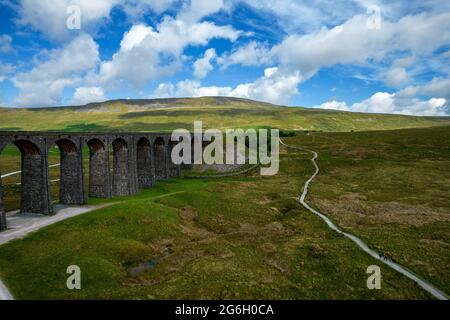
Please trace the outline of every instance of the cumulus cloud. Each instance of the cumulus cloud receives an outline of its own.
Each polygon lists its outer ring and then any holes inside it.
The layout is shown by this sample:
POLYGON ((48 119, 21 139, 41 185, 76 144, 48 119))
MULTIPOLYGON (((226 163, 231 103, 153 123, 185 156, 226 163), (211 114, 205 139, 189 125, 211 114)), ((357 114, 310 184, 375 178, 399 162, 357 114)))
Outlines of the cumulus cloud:
POLYGON ((332 66, 338 64, 363 64, 369 59, 380 60, 390 53, 409 50, 419 55, 427 55, 450 41, 450 11, 431 17, 425 14, 404 17, 396 22, 384 21, 380 30, 366 28, 367 16, 363 15, 354 16, 343 24, 331 29, 325 29, 305 35, 290 35, 279 44, 272 49, 274 56, 284 65, 290 65, 300 70, 305 77, 313 76, 321 67, 332 66))
POLYGON ((199 79, 201 79, 205 77, 209 72, 213 70, 214 66, 213 68, 212 62, 216 57, 216 53, 215 49, 211 48, 206 51, 203 57, 196 60, 194 64, 194 76, 199 79))
POLYGON ((155 91, 152 96, 156 98, 181 97, 192 97, 215 96, 230 96, 233 89, 230 87, 224 87, 210 86, 206 87, 202 86, 201 82, 196 80, 187 79, 179 82, 175 85, 171 83, 161 83, 155 91))
POLYGON ((399 114, 423 116, 446 116, 448 111, 448 101, 444 98, 433 98, 426 100, 415 98, 404 98, 395 93, 377 92, 369 98, 360 102, 348 105, 343 101, 337 101, 335 100, 326 102, 321 105, 313 107, 315 108, 339 110, 344 111, 363 112, 370 113, 382 113, 399 114))
POLYGON ((435 96, 444 97, 450 100, 450 78, 436 77, 426 84, 421 86, 417 86, 416 88, 419 93, 422 94, 430 96, 435 96))
POLYGON ((172 6, 177 0, 121 0, 121 6, 129 18, 133 20, 140 18, 146 13, 150 10, 156 13, 156 14, 160 14, 164 12, 172 6))
POLYGON ((153 95, 155 97, 169 97, 173 96, 182 97, 221 96, 238 97, 265 101, 277 104, 288 104, 292 97, 298 94, 298 88, 301 78, 298 72, 285 72, 275 67, 265 69, 264 76, 251 83, 240 84, 234 88, 230 87, 202 86, 200 81, 190 80, 181 81, 174 85, 170 83, 166 83, 160 84, 158 88, 153 95))
POLYGON ((265 44, 259 43, 255 41, 251 41, 245 45, 238 48, 229 54, 225 54, 217 60, 221 64, 223 69, 227 68, 231 65, 254 66, 264 65, 270 63, 272 58, 270 50, 265 44))
POLYGON ((326 102, 318 106, 313 107, 316 108, 317 108, 329 110, 350 111, 352 110, 347 106, 346 102, 342 101, 331 100, 326 102))
POLYGON ((318 29, 325 25, 343 23, 349 16, 354 15, 362 10, 363 5, 357 1, 351 1, 343 2, 337 5, 333 2, 321 1, 303 1, 281 0, 274 1, 272 0, 235 0, 234 3, 244 2, 261 12, 262 11, 276 17, 280 24, 287 33, 310 32, 318 29))
MULTIPOLYGON (((36 64, 31 71, 18 73, 13 79, 13 83, 19 90, 19 95, 14 101, 20 106, 54 105, 60 103, 65 88, 79 86, 80 90, 76 91, 73 102, 84 102, 83 97, 93 93, 92 98, 100 98, 105 95, 96 89, 103 88, 108 90, 124 86, 130 83, 136 88, 141 87, 150 80, 172 75, 181 69, 185 60, 184 51, 187 46, 203 46, 208 44, 211 39, 218 38, 234 41, 240 36, 241 32, 228 25, 220 26, 208 21, 201 21, 204 17, 219 11, 223 6, 223 0, 192 0, 184 4, 175 17, 165 16, 154 28, 145 24, 134 24, 123 36, 119 50, 108 60, 98 61, 98 47, 90 36, 83 34, 62 47, 51 51, 47 60, 36 64)), ((37 5, 33 1, 23 0, 19 6, 19 24, 28 25, 54 39, 65 39, 67 35, 66 21, 67 17, 66 10, 69 5, 79 5, 81 10, 83 28, 108 17, 113 6, 121 5, 124 9, 134 4, 159 12, 162 12, 170 7, 174 1, 141 1, 138 5, 136 0, 91 1, 83 0, 44 0, 37 5)), ((200 61, 195 66, 197 75, 202 76, 210 71, 210 63, 215 57, 215 52, 207 50, 206 60, 200 61)))
MULTIPOLYGON (((306 34, 293 33, 284 38, 280 43, 268 49, 264 43, 251 42, 222 57, 218 62, 225 67, 235 64, 247 66, 254 66, 279 63, 283 68, 292 68, 299 71, 305 80, 313 76, 319 69, 340 64, 363 65, 369 63, 383 64, 382 59, 390 60, 399 52, 410 52, 412 56, 395 60, 384 79, 388 84, 396 87, 405 84, 409 79, 406 68, 410 66, 417 57, 429 58, 435 50, 450 42, 450 11, 433 15, 425 13, 405 16, 397 21, 382 21, 380 29, 367 27, 368 16, 364 14, 355 15, 340 25, 330 28, 324 27, 306 34)), ((278 7, 278 1, 272 5, 278 7)))
POLYGON ((181 21, 186 24, 189 25, 193 24, 200 20, 204 17, 212 14, 220 10, 224 5, 223 0, 191 0, 191 2, 182 10, 180 12, 177 16, 177 20, 181 21))
POLYGON ((276 68, 266 68, 264 77, 257 79, 254 83, 240 84, 233 91, 234 96, 249 98, 280 104, 285 104, 289 103, 293 96, 298 95, 298 86, 302 80, 300 73, 296 71, 290 72, 276 68))
POLYGON ((387 0, 351 0, 343 2, 314 0, 306 1, 278 0, 276 1, 270 0, 232 0, 234 4, 243 2, 251 6, 260 11, 265 11, 268 15, 276 17, 279 23, 287 33, 309 33, 325 27, 341 24, 353 16, 366 12, 371 6, 376 5, 381 9, 382 16, 391 20, 396 20, 413 12, 422 12, 430 14, 438 14, 446 11, 450 11, 450 2, 446 0, 431 0, 427 1, 419 0, 395 1, 387 0))
POLYGON ((98 75, 91 79, 92 83, 97 83, 103 86, 114 86, 117 82, 130 81, 135 87, 139 87, 148 81, 173 74, 180 69, 184 50, 187 46, 192 45, 205 46, 211 39, 220 38, 235 41, 242 33, 229 26, 219 26, 211 22, 197 22, 201 17, 200 13, 205 14, 213 12, 219 7, 204 4, 204 1, 196 0, 180 12, 176 19, 166 16, 155 28, 142 24, 134 25, 123 37, 119 51, 114 54, 111 60, 102 62, 98 75), (206 9, 201 9, 194 13, 193 7, 197 8, 205 5, 206 9))
POLYGON ((95 67, 99 60, 98 46, 89 35, 81 35, 61 48, 52 50, 45 61, 39 62, 34 68, 27 72, 22 72, 15 75, 12 79, 13 83, 19 90, 19 94, 14 101, 19 106, 27 106, 29 107, 54 105, 60 103, 63 95, 64 90, 67 86, 76 85, 88 71, 95 67))
POLYGON ((408 76, 405 68, 402 68, 397 67, 389 69, 386 75, 386 82, 389 86, 394 87, 400 87, 400 86, 408 81, 408 76))
POLYGON ((12 44, 12 37, 8 35, 4 34, 6 35, 0 35, 0 53, 8 53, 13 51, 12 44))
POLYGON ((40 0, 38 5, 34 0, 21 0, 19 10, 19 24, 24 25, 29 25, 34 29, 41 32, 51 38, 57 40, 66 38, 70 31, 66 26, 66 22, 69 16, 66 9, 70 6, 78 6, 81 11, 81 16, 82 28, 84 29, 104 19, 109 17, 110 12, 113 7, 120 3, 120 0, 97 0, 93 1, 89 0, 40 0))
MULTIPOLYGON (((99 62, 97 45, 89 36, 83 35, 57 49, 52 50, 44 61, 38 61, 30 71, 17 74, 12 80, 20 92, 15 103, 28 106, 60 104, 65 87, 76 87, 73 102, 104 98, 106 91, 131 85, 139 89, 150 81, 173 75, 182 70, 186 61, 193 61, 193 80, 161 84, 155 94, 179 96, 224 95, 250 98, 285 104, 298 94, 298 86, 323 68, 338 65, 360 65, 373 67, 377 80, 401 91, 392 94, 381 92, 357 104, 350 105, 337 101, 326 102, 321 107, 342 110, 367 110, 371 112, 386 112, 428 114, 440 114, 450 100, 450 80, 444 77, 448 72, 448 53, 437 50, 450 43, 450 5, 445 0, 436 0, 423 3, 416 0, 399 2, 354 0, 339 5, 314 0, 310 3, 300 1, 234 0, 43 0, 37 5, 33 0, 20 0, 18 6, 18 24, 29 26, 53 39, 70 39, 67 35, 78 35, 66 29, 67 7, 76 4, 81 8, 83 30, 108 19, 113 7, 120 6, 131 19, 131 27, 123 36, 119 49, 108 59, 99 62), (219 25, 206 18, 243 1, 258 9, 258 13, 276 16, 289 35, 271 47, 265 42, 249 41, 231 51, 220 55, 212 48, 205 51, 203 56, 194 58, 184 56, 189 46, 207 46, 211 40, 218 38, 234 42, 245 33, 226 25, 219 25), (262 78, 233 87, 203 86, 200 81, 212 71, 214 62, 224 70, 232 65, 269 67, 262 78), (383 19, 380 29, 368 29, 365 8, 374 3, 381 6, 383 19), (414 76, 424 71, 438 71, 438 76, 427 84, 415 85, 414 76), (138 22, 150 10, 159 15, 152 26, 138 22), (81 61, 78 66, 67 67, 71 58, 81 61), (72 53, 68 49, 75 40, 80 47, 72 47, 72 53)), ((11 36, 0 36, 0 53, 11 51, 11 36)), ((0 65, 0 82, 11 72, 11 65, 0 65)))
POLYGON ((50 38, 56 40, 66 39, 71 32, 65 25, 70 14, 66 11, 69 6, 76 6, 80 8, 82 27, 85 30, 102 22, 108 19, 113 8, 118 7, 122 8, 126 15, 133 21, 141 18, 150 11, 160 14, 164 12, 177 2, 185 8, 177 15, 177 20, 182 21, 186 24, 192 24, 198 21, 205 16, 219 11, 223 6, 223 0, 193 0, 189 1, 165 0, 55 0, 40 0, 38 5, 34 0, 21 0, 18 7, 19 15, 18 24, 25 26, 30 26, 35 30, 41 32, 50 38))
POLYGON ((408 86, 397 93, 397 96, 405 99, 409 99, 418 96, 424 96, 433 97, 444 98, 448 101, 450 101, 450 78, 436 77, 427 83, 420 85, 408 86))
POLYGON ((9 64, 5 64, 1 62, 0 63, 0 82, 4 81, 7 77, 8 76, 14 71, 14 67, 13 66, 9 64))
POLYGON ((80 88, 76 88, 75 92, 71 101, 71 104, 78 105, 83 105, 88 103, 105 101, 106 99, 104 95, 103 89, 99 87, 78 87, 80 88))
POLYGON ((50 38, 56 40, 66 39, 70 32, 65 25, 68 17, 67 8, 70 6, 78 6, 80 9, 82 26, 83 30, 90 28, 108 19, 113 8, 118 7, 122 8, 126 15, 133 21, 142 17, 150 11, 160 14, 170 8, 178 0, 73 0, 40 0, 38 5, 34 0, 21 0, 19 4, 19 17, 18 24, 26 26, 30 26, 35 30, 41 32, 50 38))

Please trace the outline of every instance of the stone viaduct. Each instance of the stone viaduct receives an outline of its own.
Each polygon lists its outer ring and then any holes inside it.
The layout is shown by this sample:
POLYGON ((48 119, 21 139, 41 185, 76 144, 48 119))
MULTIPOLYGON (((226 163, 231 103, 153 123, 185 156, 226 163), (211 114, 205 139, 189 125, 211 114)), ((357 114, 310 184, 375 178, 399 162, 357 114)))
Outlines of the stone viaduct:
MULTIPOLYGON (((78 205, 85 204, 88 197, 110 198, 114 196, 133 195, 141 188, 148 188, 153 186, 156 180, 163 180, 180 176, 180 166, 172 163, 170 154, 173 147, 178 142, 170 140, 170 134, 144 133, 74 133, 34 132, 0 132, 0 153, 8 143, 13 143, 21 151, 21 196, 20 213, 52 214, 52 204, 48 166, 48 154, 50 149, 56 146, 60 151, 60 183, 59 202, 68 205, 78 205), (85 182, 83 158, 83 149, 87 144, 89 151, 89 172, 88 187, 85 189, 85 182)), ((6 228, 6 216, 3 203, 2 182, 0 176, 0 229, 6 228)))

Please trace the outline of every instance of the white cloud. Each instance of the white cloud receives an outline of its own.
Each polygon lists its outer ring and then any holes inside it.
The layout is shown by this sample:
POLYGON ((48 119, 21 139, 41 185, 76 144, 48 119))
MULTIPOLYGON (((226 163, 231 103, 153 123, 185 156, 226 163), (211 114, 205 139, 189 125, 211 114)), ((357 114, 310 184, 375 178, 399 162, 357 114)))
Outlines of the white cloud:
POLYGON ((4 34, 5 35, 0 35, 0 53, 8 53, 13 51, 12 44, 12 40, 11 36, 4 34))
POLYGON ((188 25, 191 25, 199 21, 204 17, 215 13, 221 9, 224 5, 223 0, 191 0, 189 4, 182 10, 180 12, 177 16, 177 20, 181 21, 188 25))
POLYGON ((232 92, 232 87, 218 87, 216 86, 202 87, 201 82, 196 80, 191 80, 187 80, 181 81, 174 85, 171 83, 164 83, 160 84, 153 94, 152 96, 156 98, 179 97, 192 97, 215 96, 230 96, 232 92))
POLYGON ((199 79, 205 78, 207 74, 214 68, 211 62, 216 58, 216 53, 215 49, 211 48, 206 51, 203 57, 196 60, 194 64, 194 76, 199 79))
MULTIPOLYGON (((18 7, 19 15, 18 24, 25 26, 30 26, 35 30, 41 32, 52 39, 59 40, 66 39, 71 32, 66 26, 66 21, 70 14, 66 13, 69 6, 79 6, 81 14, 82 29, 85 31, 93 26, 110 17, 110 13, 114 7, 121 7, 128 17, 133 21, 137 20, 141 18, 150 11, 160 14, 164 12, 179 1, 176 0, 71 0, 40 0, 38 5, 34 0, 21 0, 18 7)), ((178 15, 177 20, 182 21, 186 24, 193 24, 205 16, 219 11, 224 5, 222 0, 196 0, 186 1, 184 0, 179 4, 185 6, 178 15)))
POLYGON ((232 65, 238 64, 244 66, 257 66, 262 65, 269 64, 272 58, 269 48, 263 44, 259 43, 255 41, 251 41, 245 45, 234 50, 231 54, 226 54, 218 59, 219 64, 221 64, 224 69, 232 65))
POLYGON ((298 72, 290 73, 286 73, 276 68, 266 68, 264 76, 251 83, 240 84, 234 88, 230 87, 223 87, 211 86, 203 87, 199 81, 191 80, 180 81, 176 86, 170 83, 160 84, 158 88, 153 95, 155 97, 190 97, 213 96, 225 96, 238 97, 265 101, 277 104, 287 104, 294 96, 298 94, 298 88, 301 78, 298 72))
POLYGON ((119 0, 40 0, 38 4, 35 0, 21 0, 19 11, 19 24, 24 25, 29 25, 34 29, 43 33, 53 39, 62 39, 66 38, 70 31, 66 26, 66 22, 68 17, 67 8, 72 5, 79 6, 81 13, 82 30, 96 23, 105 18, 108 18, 111 10, 115 5, 119 4, 119 0))
POLYGON ((157 37, 157 34, 153 32, 152 28, 142 24, 138 24, 133 26, 129 31, 125 33, 122 39, 121 44, 121 50, 125 52, 131 50, 135 47, 139 46, 143 43, 146 38, 150 36, 157 37))
POLYGON ((283 71, 277 68, 269 68, 265 70, 265 76, 256 80, 256 81, 252 83, 242 84, 238 85, 233 91, 232 95, 236 96, 265 101, 280 104, 288 104, 293 96, 298 95, 298 86, 302 80, 301 76, 299 72, 288 72, 284 70, 283 71))
POLYGON ((388 20, 395 20, 415 12, 421 12, 429 14, 438 14, 446 11, 450 11, 450 2, 447 0, 431 0, 427 1, 419 0, 391 1, 393 0, 354 0, 335 2, 337 1, 325 1, 317 0, 303 1, 281 0, 230 0, 235 3, 244 2, 257 9, 259 12, 264 11, 272 17, 276 17, 278 24, 282 26, 285 32, 290 34, 295 33, 310 33, 325 27, 333 26, 341 24, 352 17, 359 14, 366 14, 367 10, 370 6, 376 5, 380 8, 382 16, 388 20))
POLYGON ((450 78, 436 77, 435 77, 428 83, 422 86, 419 86, 418 89, 420 93, 425 95, 432 96, 444 97, 450 100, 450 78))
POLYGON ((8 64, 3 64, 1 61, 0 64, 0 82, 4 81, 7 77, 8 76, 14 71, 14 67, 12 65, 8 64))
MULTIPOLYGON (((184 50, 189 46, 203 46, 208 44, 211 39, 220 38, 234 41, 242 34, 229 25, 219 26, 212 22, 206 21, 201 22, 202 18, 218 11, 223 7, 223 0, 193 0, 184 4, 175 17, 165 16, 154 28, 144 24, 135 24, 124 34, 119 49, 110 59, 99 63, 97 46, 90 37, 83 35, 62 48, 51 51, 48 61, 38 62, 32 70, 17 74, 13 80, 20 93, 15 102, 21 106, 53 105, 60 103, 65 88, 77 86, 84 88, 104 88, 108 90, 125 86, 130 82, 136 89, 151 80, 171 75, 183 68, 184 50), (72 43, 79 41, 78 48, 72 43), (76 62, 85 56, 84 61, 76 62), (85 46, 89 41, 90 47, 85 46), (67 60, 72 64, 71 69, 67 60), (84 65, 88 61, 88 66, 84 65)), ((91 1, 87 0, 44 0, 37 5, 31 0, 22 0, 19 7, 19 24, 28 25, 54 39, 64 39, 67 35, 66 21, 67 17, 66 8, 70 5, 80 5, 82 18, 82 28, 94 24, 107 17, 114 6, 121 5, 125 10, 134 4, 158 12, 162 12, 171 6, 175 1, 144 1, 137 4, 136 0, 91 1)), ((199 62, 197 71, 199 75, 208 71, 208 64, 201 66, 199 62)), ((77 92, 80 96, 87 92, 83 90, 77 92)), ((213 59, 209 50, 207 58, 213 59)))
MULTIPOLYGON (((215 49, 208 49, 193 65, 195 80, 182 81, 176 84, 161 84, 156 93, 163 94, 198 96, 203 95, 230 95, 286 104, 298 93, 298 85, 312 76, 321 68, 342 64, 371 66, 377 78, 392 87, 404 89, 394 94, 380 93, 360 103, 349 106, 344 102, 330 101, 322 107, 344 110, 362 109, 394 112, 439 113, 450 99, 450 79, 437 77, 427 84, 405 86, 414 82, 414 76, 432 70, 445 74, 449 72, 446 63, 449 53, 435 53, 437 49, 450 43, 450 6, 447 1, 437 0, 424 3, 414 0, 401 4, 380 0, 355 0, 338 5, 317 0, 310 3, 300 1, 232 0, 41 0, 38 6, 33 0, 20 0, 18 24, 30 26, 53 39, 67 39, 69 32, 66 27, 67 5, 79 5, 82 13, 82 27, 88 29, 109 17, 112 7, 121 6, 132 19, 140 20, 149 10, 161 14, 170 8, 179 11, 173 16, 157 17, 154 27, 137 22, 124 34, 118 51, 109 59, 98 64, 98 48, 91 38, 91 46, 85 45, 90 41, 82 41, 87 55, 78 48, 73 47, 73 52, 68 52, 69 43, 62 48, 51 51, 46 61, 37 63, 31 71, 17 74, 12 80, 21 93, 15 101, 20 105, 34 106, 60 103, 65 87, 77 87, 73 100, 85 97, 99 98, 104 96, 103 89, 122 88, 130 83, 137 89, 152 80, 170 76, 183 69, 184 61, 192 61, 183 55, 189 46, 206 46, 212 39, 219 38, 233 42, 244 33, 228 25, 218 25, 204 18, 229 8, 232 3, 243 1, 278 18, 289 35, 272 49, 266 42, 251 41, 218 58, 215 49), (233 87, 202 86, 200 80, 213 70, 213 61, 225 69, 231 65, 252 66, 278 66, 266 69, 264 77, 233 87), (380 5, 384 19, 379 30, 368 29, 365 8, 371 4, 380 5), (82 62, 79 66, 68 67, 67 57, 73 58, 82 62), (414 98, 425 95, 429 100, 414 98), (423 12, 413 16, 412 12, 423 12)), ((11 52, 11 36, 0 36, 0 52, 11 52)), ((0 81, 4 80, 7 74, 5 65, 0 65, 0 81)))
POLYGON ((103 89, 99 87, 78 87, 80 88, 76 88, 75 92, 71 101, 71 104, 78 105, 83 105, 88 103, 105 101, 107 99, 104 95, 103 89))
POLYGON ((386 82, 389 86, 394 87, 399 87, 408 81, 408 76, 406 71, 405 68, 395 67, 390 69, 389 69, 386 75, 386 82))
POLYGON ((409 86, 401 90, 397 94, 398 96, 404 98, 413 98, 414 96, 421 95, 430 97, 434 97, 445 98, 450 102, 450 78, 436 77, 427 83, 421 85, 409 86))
MULTIPOLYGON (((124 35, 119 51, 115 53, 110 61, 105 61, 101 63, 99 74, 91 79, 91 83, 109 87, 124 81, 130 81, 136 87, 141 86, 150 80, 159 78, 173 74, 182 67, 183 52, 187 46, 205 46, 211 39, 218 38, 234 41, 242 34, 229 26, 218 26, 210 22, 198 22, 191 24, 187 24, 183 21, 166 16, 156 28, 142 24, 135 25, 124 35)), ((181 12, 191 12, 190 6, 181 12)))
POLYGON ((158 86, 158 87, 153 93, 151 96, 153 98, 168 98, 175 97, 176 87, 171 83, 160 83, 158 86))
POLYGON ((280 24, 286 32, 290 33, 299 32, 310 32, 321 28, 322 26, 332 24, 338 24, 348 19, 348 17, 362 11, 362 6, 356 1, 352 1, 342 2, 338 4, 334 2, 322 1, 315 1, 269 0, 237 0, 234 2, 244 2, 255 8, 259 11, 267 12, 268 15, 275 16, 280 24))
MULTIPOLYGON (((323 27, 318 30, 305 34, 299 34, 293 33, 284 38, 279 44, 269 49, 263 43, 250 42, 218 60, 224 68, 234 64, 238 64, 246 66, 254 66, 278 63, 284 68, 298 70, 305 80, 314 75, 319 69, 340 64, 365 65, 369 63, 381 65, 396 57, 397 52, 410 52, 412 56, 402 59, 393 60, 391 73, 384 76, 385 80, 396 86, 406 83, 408 79, 406 71, 419 56, 430 61, 435 50, 450 42, 450 12, 445 12, 433 15, 422 13, 422 14, 406 16, 394 22, 388 21, 382 21, 380 29, 371 29, 367 27, 368 16, 364 14, 356 15, 347 20, 343 24, 330 28, 323 27)), ((271 2, 274 9, 278 6, 278 2, 271 2)))
POLYGON ((98 46, 89 35, 81 35, 60 49, 56 49, 51 51, 47 60, 39 63, 30 71, 16 74, 12 79, 15 86, 19 89, 20 93, 15 99, 15 103, 19 106, 26 106, 30 107, 55 105, 61 102, 64 90, 68 86, 75 85, 81 81, 83 76, 90 70, 95 67, 99 59, 98 46))
POLYGON ((367 99, 349 106, 345 102, 333 100, 313 108, 331 109, 345 111, 372 113, 382 113, 399 114, 423 116, 447 116, 448 101, 444 98, 433 98, 426 100, 415 98, 403 98, 395 93, 378 92, 367 99))
POLYGON ((395 59, 392 64, 392 67, 395 68, 407 68, 412 66, 417 60, 418 59, 414 56, 405 56, 407 57, 399 58, 395 59))
POLYGON ((346 102, 340 101, 332 100, 324 103, 319 106, 313 107, 316 108, 331 110, 350 111, 350 109, 347 105, 346 102))
POLYGON ((289 36, 279 45, 273 49, 278 59, 285 65, 291 65, 300 70, 305 75, 312 76, 321 66, 331 66, 340 63, 363 62, 368 56, 368 52, 371 52, 370 48, 379 41, 371 41, 369 36, 363 38, 355 34, 351 35, 347 33, 358 33, 357 30, 361 29, 361 20, 357 23, 351 21, 351 24, 359 24, 358 28, 353 27, 344 29, 341 25, 330 30, 324 29, 316 33, 301 36, 293 35, 289 36))
POLYGON ((127 15, 131 20, 135 20, 140 18, 145 15, 148 11, 152 11, 158 14, 160 14, 164 12, 172 6, 177 0, 121 0, 121 5, 123 9, 127 15))

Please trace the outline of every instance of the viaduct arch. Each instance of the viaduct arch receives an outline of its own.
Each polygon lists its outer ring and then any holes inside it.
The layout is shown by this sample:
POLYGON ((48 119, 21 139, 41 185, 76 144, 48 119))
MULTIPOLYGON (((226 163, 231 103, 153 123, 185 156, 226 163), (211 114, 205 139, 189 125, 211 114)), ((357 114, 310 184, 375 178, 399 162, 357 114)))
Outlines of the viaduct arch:
MULTIPOLYGON (((50 190, 48 155, 50 149, 56 145, 60 151, 60 183, 59 202, 68 205, 78 205, 86 203, 88 197, 111 198, 112 196, 133 195, 141 188, 149 188, 153 186, 156 180, 164 180, 174 177, 179 177, 181 165, 176 165, 172 163, 170 154, 177 141, 171 141, 171 136, 167 134, 147 133, 125 133, 121 134, 99 133, 66 133, 44 132, 0 132, 0 154, 7 144, 12 143, 21 151, 21 196, 20 213, 48 214, 52 213, 52 202, 50 190), (86 145, 89 152, 89 171, 87 192, 85 188, 85 170, 83 160, 83 149, 86 145)), ((2 181, 0 176, 0 230, 6 228, 6 215, 3 203, 2 181)))

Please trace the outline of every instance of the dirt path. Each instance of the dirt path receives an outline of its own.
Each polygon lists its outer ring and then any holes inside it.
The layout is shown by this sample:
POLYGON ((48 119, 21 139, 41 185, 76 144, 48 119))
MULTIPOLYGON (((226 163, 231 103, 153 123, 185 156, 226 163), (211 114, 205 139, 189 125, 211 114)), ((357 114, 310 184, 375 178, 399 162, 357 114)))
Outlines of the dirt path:
MULTIPOLYGON (((16 172, 12 172, 2 175, 1 174, 1 178, 5 178, 11 176, 21 173, 21 171, 14 171, 16 172)), ((49 168, 54 167, 60 166, 59 162, 58 164, 50 165, 49 164, 49 168)))
MULTIPOLYGON (((0 232, 0 246, 15 239, 23 238, 30 233, 60 221, 98 209, 114 204, 111 203, 107 204, 92 206, 87 206, 69 207, 59 210, 56 214, 51 216, 37 215, 22 215, 17 213, 12 215, 8 215, 8 229, 4 231, 0 232)), ((0 278, 0 300, 13 300, 14 298, 0 278)))
POLYGON ((318 155, 316 151, 308 150, 298 147, 286 145, 280 138, 280 143, 287 148, 295 149, 312 153, 313 157, 310 159, 315 168, 315 172, 306 182, 303 191, 298 201, 309 211, 320 217, 328 226, 329 228, 350 239, 364 251, 374 258, 382 262, 398 272, 404 275, 415 282, 421 287, 439 300, 449 300, 445 293, 406 269, 406 268, 388 259, 384 258, 382 254, 370 248, 360 239, 352 234, 342 231, 326 216, 320 212, 310 207, 305 201, 305 199, 308 193, 308 188, 310 184, 318 174, 320 170, 316 162, 318 155))

